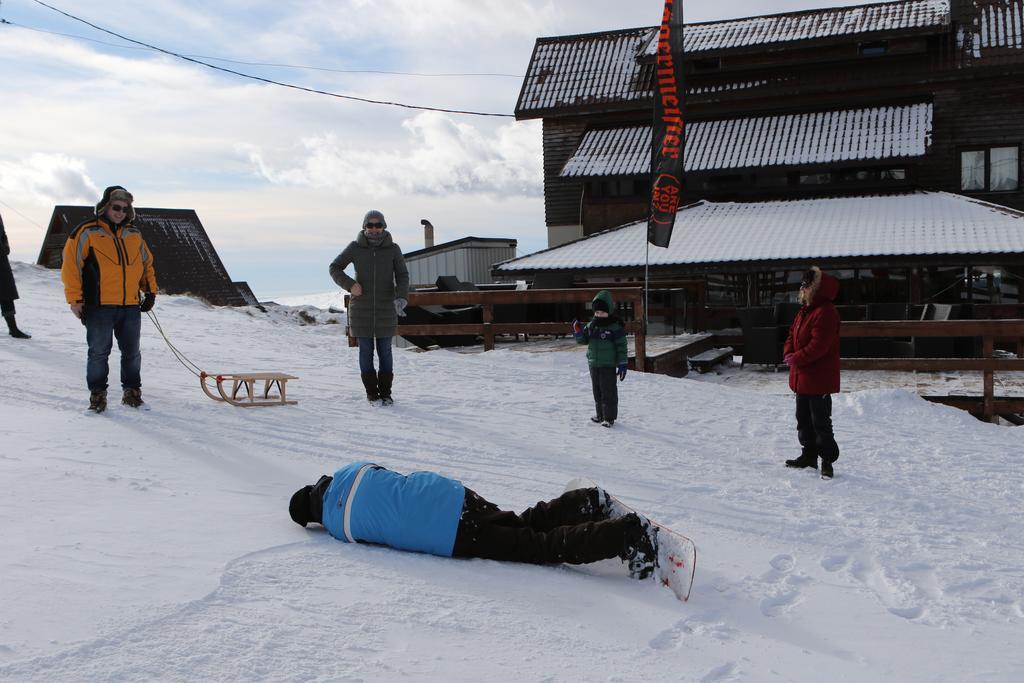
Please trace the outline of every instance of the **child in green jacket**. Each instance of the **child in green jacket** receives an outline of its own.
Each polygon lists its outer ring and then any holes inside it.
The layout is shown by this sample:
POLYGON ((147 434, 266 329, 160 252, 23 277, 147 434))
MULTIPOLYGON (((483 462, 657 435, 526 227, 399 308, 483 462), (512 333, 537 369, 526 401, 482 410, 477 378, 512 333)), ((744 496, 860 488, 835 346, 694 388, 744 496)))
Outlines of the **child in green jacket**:
POLYGON ((587 355, 590 371, 596 414, 589 419, 594 422, 610 428, 617 418, 618 404, 616 377, 620 381, 624 380, 627 370, 627 345, 625 328, 617 316, 613 315, 614 305, 610 292, 602 289, 592 301, 594 318, 583 327, 578 320, 573 320, 572 327, 577 344, 588 344, 587 355))

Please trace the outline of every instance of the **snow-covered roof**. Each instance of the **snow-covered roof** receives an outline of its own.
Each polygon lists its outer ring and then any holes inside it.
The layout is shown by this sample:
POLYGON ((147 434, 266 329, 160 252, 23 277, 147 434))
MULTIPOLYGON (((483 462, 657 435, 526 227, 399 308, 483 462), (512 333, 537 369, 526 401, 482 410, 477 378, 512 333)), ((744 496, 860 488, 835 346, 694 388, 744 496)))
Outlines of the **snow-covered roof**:
MULTIPOLYGON (((611 103, 622 104, 650 98, 649 68, 636 60, 656 49, 656 26, 590 34, 541 38, 537 40, 516 108, 519 113, 541 111, 553 108, 611 103)), ((684 29, 684 49, 688 54, 777 43, 888 31, 913 30, 949 25, 949 0, 904 0, 899 2, 815 10, 686 25, 684 29)), ((736 84, 732 88, 755 84, 736 84)))
MULTIPOLYGON (((942 192, 917 192, 912 194, 737 203, 714 203, 705 201, 680 209, 669 248, 650 247, 651 266, 773 260, 1004 253, 1024 254, 1024 212, 954 194, 942 192)), ((543 270, 642 266, 645 262, 647 225, 645 221, 626 225, 500 264, 495 270, 504 272, 543 270)))
POLYGON ((968 58, 976 59, 999 55, 1001 50, 1009 49, 1014 50, 1024 49, 1024 0, 968 0, 971 7, 969 21, 961 29, 958 38, 961 46, 966 50, 968 58))
MULTIPOLYGON (((896 31, 948 25, 949 0, 902 0, 896 2, 801 11, 789 13, 685 25, 684 30, 684 45, 687 52, 720 50, 772 43, 787 42, 884 31, 896 31)), ((653 39, 644 51, 652 56, 658 47, 653 39)))
POLYGON ((606 102, 634 102, 651 96, 649 79, 641 77, 642 66, 636 61, 638 50, 651 34, 650 27, 589 35, 538 39, 524 82, 516 111, 529 111, 606 102))
MULTIPOLYGON (((926 153, 931 141, 933 107, 930 103, 712 121, 699 121, 686 124, 686 170, 693 171, 862 160, 873 160, 919 156, 926 153)), ((647 174, 650 170, 651 150, 651 129, 649 125, 589 130, 559 175, 566 177, 582 177, 647 174)))

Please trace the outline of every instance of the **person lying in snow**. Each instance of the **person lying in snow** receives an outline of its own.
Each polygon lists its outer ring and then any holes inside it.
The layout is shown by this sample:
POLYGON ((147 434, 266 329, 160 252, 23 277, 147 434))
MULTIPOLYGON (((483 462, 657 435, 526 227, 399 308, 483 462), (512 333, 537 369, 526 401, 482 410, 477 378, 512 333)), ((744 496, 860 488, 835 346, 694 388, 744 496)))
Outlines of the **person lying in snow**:
POLYGON ((540 502, 519 514, 500 509, 458 481, 427 471, 403 475, 368 462, 355 462, 296 491, 289 503, 291 520, 304 527, 311 522, 321 524, 336 540, 369 543, 446 557, 478 558, 538 564, 566 563, 581 564, 617 557, 628 563, 631 578, 644 579, 653 574, 657 557, 656 536, 648 520, 634 513, 613 517, 609 495, 600 488, 572 489, 552 501, 540 502))

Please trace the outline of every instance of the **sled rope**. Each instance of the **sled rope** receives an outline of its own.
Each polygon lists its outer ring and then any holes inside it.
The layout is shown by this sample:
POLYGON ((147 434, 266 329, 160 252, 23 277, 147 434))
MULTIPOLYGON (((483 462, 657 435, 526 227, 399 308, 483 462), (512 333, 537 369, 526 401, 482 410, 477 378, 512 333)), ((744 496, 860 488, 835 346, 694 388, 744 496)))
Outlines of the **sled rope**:
POLYGON ((151 309, 147 314, 176 359, 181 364, 190 372, 198 377, 206 373, 197 365, 189 359, 178 349, 173 344, 165 333, 154 312, 151 309))
POLYGON ((285 373, 273 372, 230 373, 211 375, 194 363, 171 342, 153 311, 146 311, 147 314, 177 361, 190 372, 198 378, 202 389, 207 396, 216 401, 222 401, 237 407, 251 407, 277 405, 295 405, 297 401, 287 399, 286 384, 288 380, 299 378, 285 373), (216 385, 216 393, 212 392, 207 383, 208 378, 214 380, 216 385), (264 382, 261 397, 256 389, 256 382, 264 382), (277 397, 271 396, 271 389, 277 389, 277 397), (228 389, 225 384, 231 384, 228 389))

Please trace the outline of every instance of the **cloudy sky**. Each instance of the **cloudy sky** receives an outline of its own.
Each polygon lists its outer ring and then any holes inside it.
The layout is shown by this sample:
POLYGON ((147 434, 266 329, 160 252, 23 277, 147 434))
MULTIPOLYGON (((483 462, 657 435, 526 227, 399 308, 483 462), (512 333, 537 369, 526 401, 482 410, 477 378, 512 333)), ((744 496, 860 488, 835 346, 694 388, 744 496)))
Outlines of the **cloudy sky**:
MULTIPOLYGON (((196 209, 233 279, 249 281, 259 299, 334 289, 326 269, 330 261, 353 238, 368 207, 383 210, 397 242, 408 252, 422 247, 421 217, 433 221, 438 243, 470 235, 518 238, 520 255, 546 247, 542 194, 540 124, 508 118, 460 115, 362 103, 273 86, 213 70, 137 46, 55 12, 32 0, 0 0, 0 33, 0 210, 17 260, 35 261, 54 204, 94 204, 105 185, 122 184, 135 194, 138 206, 196 209)), ((430 107, 512 114, 535 38, 657 24, 662 0, 242 0, 142 0, 130 3, 110 0, 47 0, 47 4, 129 38, 260 77, 357 97, 430 107)), ((685 4, 687 23, 821 7, 866 4, 839 0, 691 0, 685 4)))

